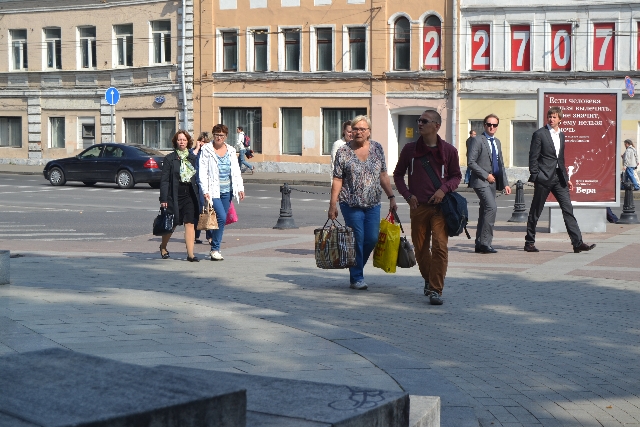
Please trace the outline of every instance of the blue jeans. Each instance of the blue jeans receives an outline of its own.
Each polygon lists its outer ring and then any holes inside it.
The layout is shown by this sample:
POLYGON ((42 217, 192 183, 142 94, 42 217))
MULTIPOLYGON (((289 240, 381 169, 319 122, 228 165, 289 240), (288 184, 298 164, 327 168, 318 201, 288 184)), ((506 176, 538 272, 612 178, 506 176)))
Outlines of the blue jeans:
POLYGON ((635 190, 637 190, 640 188, 636 179, 635 176, 634 172, 635 168, 631 167, 627 167, 625 173, 626 171, 627 178, 628 179, 624 181, 632 180, 631 181, 633 184, 635 190))
POLYGON ((219 228, 215 230, 211 230, 212 238, 211 251, 220 251, 220 245, 222 241, 226 218, 232 198, 232 193, 221 193, 219 198, 213 198, 213 207, 215 211, 219 228))
POLYGON ((350 283, 356 283, 364 280, 363 271, 364 267, 377 243, 379 233, 380 219, 380 205, 368 208, 352 207, 345 203, 340 203, 340 208, 346 225, 353 229, 355 240, 355 245, 356 265, 349 268, 350 274, 350 283))
POLYGON ((246 151, 247 150, 244 149, 240 150, 238 160, 241 171, 242 169, 243 164, 250 170, 254 169, 253 168, 253 166, 249 163, 246 161, 246 157, 245 155, 246 151))

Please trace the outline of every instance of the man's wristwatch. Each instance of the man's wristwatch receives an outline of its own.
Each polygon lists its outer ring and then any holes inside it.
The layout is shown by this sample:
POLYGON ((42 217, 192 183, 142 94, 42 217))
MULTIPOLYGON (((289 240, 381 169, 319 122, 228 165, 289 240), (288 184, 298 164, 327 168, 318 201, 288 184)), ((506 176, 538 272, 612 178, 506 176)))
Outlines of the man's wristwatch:
POLYGON ((391 196, 388 196, 389 201, 390 200, 396 197, 395 196, 395 195, 392 194, 391 196))

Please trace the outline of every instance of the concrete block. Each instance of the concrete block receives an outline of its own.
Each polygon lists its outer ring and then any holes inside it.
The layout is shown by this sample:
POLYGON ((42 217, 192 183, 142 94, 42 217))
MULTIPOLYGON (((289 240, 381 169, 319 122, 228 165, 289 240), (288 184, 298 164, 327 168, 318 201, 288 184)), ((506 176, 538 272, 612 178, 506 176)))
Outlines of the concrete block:
POLYGON ((20 426, 25 422, 43 427, 64 426, 167 426, 185 425, 245 427, 246 392, 238 386, 211 380, 203 381, 191 376, 183 376, 162 370, 123 363, 60 349, 49 349, 35 352, 8 355, 0 358, 0 413, 8 416, 10 421, 1 425, 20 426))
POLYGON ((40 151, 29 151, 28 154, 28 158, 31 159, 42 159, 42 152, 40 151))
POLYGON ((38 105, 31 105, 27 107, 27 111, 28 115, 40 115, 41 113, 41 107, 38 103, 38 105))
POLYGON ((29 123, 28 128, 29 133, 40 133, 41 131, 41 124, 39 123, 29 123))
POLYGON ((261 416, 266 414, 269 421, 280 417, 296 422, 290 425, 309 426, 360 426, 365 427, 374 426, 405 427, 409 425, 409 394, 402 392, 395 392, 369 388, 364 388, 260 376, 230 373, 169 366, 161 366, 157 368, 185 377, 197 378, 215 383, 233 384, 247 390, 247 411, 254 412, 248 418, 252 420, 261 420, 251 425, 270 425, 262 422, 261 416))
POLYGON ((41 144, 39 143, 28 143, 28 150, 31 151, 41 151, 41 144))
MULTIPOLYGON (((594 208, 574 207, 573 212, 576 219, 582 232, 593 233, 605 233, 607 224, 606 215, 606 207, 594 208)), ((566 228, 560 207, 549 207, 549 233, 566 233, 566 228)))
POLYGON ((0 250, 0 285, 5 285, 10 283, 10 250, 0 250))
POLYGON ((440 398, 437 396, 424 396, 410 395, 410 410, 409 427, 440 427, 440 398))

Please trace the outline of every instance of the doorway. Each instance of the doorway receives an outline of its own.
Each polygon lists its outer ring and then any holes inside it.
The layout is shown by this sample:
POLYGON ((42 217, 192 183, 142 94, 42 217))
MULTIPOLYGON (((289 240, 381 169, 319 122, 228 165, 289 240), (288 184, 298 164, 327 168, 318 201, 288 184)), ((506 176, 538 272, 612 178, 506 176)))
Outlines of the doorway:
POLYGON ((398 157, 403 148, 407 143, 415 141, 419 138, 417 119, 420 118, 420 115, 398 115, 398 157))

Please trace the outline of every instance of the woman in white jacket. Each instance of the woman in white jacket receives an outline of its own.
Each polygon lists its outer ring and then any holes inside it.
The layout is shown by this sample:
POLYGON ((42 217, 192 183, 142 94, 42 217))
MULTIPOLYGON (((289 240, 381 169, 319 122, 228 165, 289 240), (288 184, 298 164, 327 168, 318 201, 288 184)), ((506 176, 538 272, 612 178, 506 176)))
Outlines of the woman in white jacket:
POLYGON ((226 125, 218 124, 212 128, 213 137, 212 144, 207 144, 202 148, 199 161, 198 177, 201 193, 204 197, 206 205, 210 200, 216 214, 219 228, 212 231, 212 239, 210 257, 212 261, 224 260, 220 250, 227 214, 232 198, 238 202, 244 199, 244 188, 240 168, 237 161, 235 148, 227 144, 228 129, 226 125))

